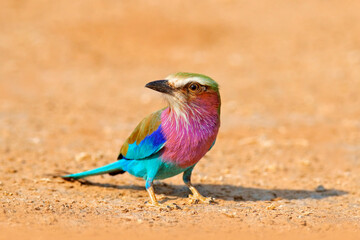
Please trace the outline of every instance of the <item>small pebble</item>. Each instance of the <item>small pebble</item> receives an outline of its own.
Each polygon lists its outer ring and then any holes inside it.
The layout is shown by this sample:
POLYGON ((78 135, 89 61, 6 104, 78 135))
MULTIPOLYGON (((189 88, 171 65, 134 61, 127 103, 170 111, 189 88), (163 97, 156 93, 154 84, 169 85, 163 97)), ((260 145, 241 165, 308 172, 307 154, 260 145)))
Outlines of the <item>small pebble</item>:
POLYGON ((171 204, 174 206, 172 206, 174 209, 181 210, 181 207, 179 206, 175 203, 171 204))
POLYGON ((268 206, 265 208, 268 210, 275 210, 276 209, 276 205, 274 204, 272 204, 268 206))
POLYGON ((85 152, 82 152, 80 153, 75 156, 75 160, 79 162, 82 161, 91 159, 91 155, 90 154, 85 152))
POLYGON ((192 212, 191 210, 191 214, 194 215, 198 214, 194 209, 192 212))
POLYGON ((317 192, 325 192, 326 190, 324 186, 323 185, 319 185, 315 190, 317 192))
POLYGON ((6 172, 9 173, 16 173, 19 172, 15 169, 7 169, 6 172))
POLYGON ((222 214, 226 216, 227 217, 231 218, 235 218, 237 216, 236 212, 230 212, 226 209, 222 209, 222 214))

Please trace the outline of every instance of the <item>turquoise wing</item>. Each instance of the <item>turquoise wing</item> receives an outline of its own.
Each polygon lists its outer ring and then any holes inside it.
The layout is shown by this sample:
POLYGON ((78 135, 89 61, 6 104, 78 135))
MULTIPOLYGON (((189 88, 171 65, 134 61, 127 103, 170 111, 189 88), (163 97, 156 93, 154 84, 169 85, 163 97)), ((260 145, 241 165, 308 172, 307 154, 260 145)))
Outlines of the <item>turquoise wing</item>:
POLYGON ((122 159, 135 160, 139 160, 144 159, 158 152, 165 146, 166 140, 161 127, 161 114, 163 110, 161 110, 151 114, 142 120, 135 129, 131 135, 127 138, 122 147, 119 155, 118 160, 122 159))

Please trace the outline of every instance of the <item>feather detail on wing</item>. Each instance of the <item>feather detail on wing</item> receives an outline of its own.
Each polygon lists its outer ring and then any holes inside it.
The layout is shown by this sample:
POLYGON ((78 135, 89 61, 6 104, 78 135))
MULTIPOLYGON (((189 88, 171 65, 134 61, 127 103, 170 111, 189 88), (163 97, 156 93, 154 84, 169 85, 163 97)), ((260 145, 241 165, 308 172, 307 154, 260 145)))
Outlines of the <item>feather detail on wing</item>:
POLYGON ((124 143, 120 151, 118 159, 124 159, 132 160, 136 159, 137 160, 144 159, 155 153, 156 153, 164 147, 166 140, 163 134, 161 126, 161 114, 163 110, 161 110, 151 114, 142 120, 138 125, 133 132, 127 139, 124 143))

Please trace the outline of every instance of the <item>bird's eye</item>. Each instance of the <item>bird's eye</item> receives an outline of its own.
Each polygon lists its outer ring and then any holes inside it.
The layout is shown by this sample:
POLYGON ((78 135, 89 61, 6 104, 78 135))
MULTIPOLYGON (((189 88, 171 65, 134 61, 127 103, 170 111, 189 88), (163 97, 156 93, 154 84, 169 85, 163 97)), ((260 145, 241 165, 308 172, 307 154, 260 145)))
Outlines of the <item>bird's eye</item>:
POLYGON ((193 91, 194 92, 198 90, 199 89, 199 85, 195 83, 193 83, 189 85, 189 90, 193 91))

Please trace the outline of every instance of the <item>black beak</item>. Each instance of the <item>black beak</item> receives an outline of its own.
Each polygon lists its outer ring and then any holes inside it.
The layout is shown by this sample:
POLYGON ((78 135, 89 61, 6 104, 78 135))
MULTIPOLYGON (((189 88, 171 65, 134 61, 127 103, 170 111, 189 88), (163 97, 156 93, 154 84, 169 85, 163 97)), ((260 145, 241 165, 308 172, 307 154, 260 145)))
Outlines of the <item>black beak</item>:
POLYGON ((145 87, 152 89, 156 91, 172 95, 174 89, 169 85, 168 80, 156 80, 158 81, 153 81, 146 84, 145 87))

